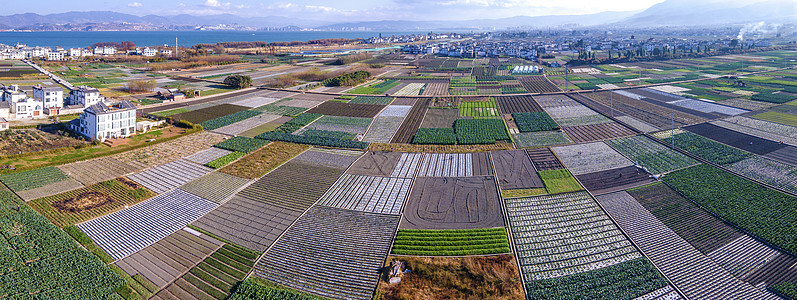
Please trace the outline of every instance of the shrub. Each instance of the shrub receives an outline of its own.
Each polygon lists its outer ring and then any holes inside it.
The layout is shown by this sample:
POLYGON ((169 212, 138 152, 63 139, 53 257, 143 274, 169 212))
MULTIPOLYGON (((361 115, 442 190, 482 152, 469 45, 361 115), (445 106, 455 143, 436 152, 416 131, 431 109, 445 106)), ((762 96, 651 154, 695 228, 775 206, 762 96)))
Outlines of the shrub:
POLYGON ((252 84, 252 80, 250 76, 235 74, 236 75, 231 75, 226 77, 223 82, 225 84, 238 89, 247 88, 251 86, 252 84))

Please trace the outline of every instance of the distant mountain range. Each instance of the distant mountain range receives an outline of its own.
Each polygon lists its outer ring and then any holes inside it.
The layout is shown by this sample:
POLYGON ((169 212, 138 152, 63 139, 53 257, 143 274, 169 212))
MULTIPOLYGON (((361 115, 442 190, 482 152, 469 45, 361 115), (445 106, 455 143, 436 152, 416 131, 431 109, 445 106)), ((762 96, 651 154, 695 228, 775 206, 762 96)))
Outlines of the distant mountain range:
POLYGON ((600 25, 653 27, 658 26, 741 24, 760 21, 786 23, 797 23, 797 0, 762 0, 752 3, 748 0, 667 0, 643 11, 623 12, 604 12, 586 15, 555 15, 528 17, 520 16, 507 18, 454 21, 408 21, 394 20, 363 22, 354 22, 333 24, 322 21, 275 16, 261 17, 242 17, 229 14, 202 16, 183 15, 167 16, 148 15, 140 16, 108 11, 71 12, 43 15, 32 13, 0 16, 0 29, 35 30, 85 30, 103 28, 143 28, 132 25, 146 25, 155 29, 184 29, 189 26, 228 24, 259 28, 297 27, 324 30, 348 30, 361 28, 376 31, 470 31, 497 30, 509 28, 540 28, 556 26, 591 26, 600 25), (86 27, 85 24, 109 24, 115 27, 86 27))

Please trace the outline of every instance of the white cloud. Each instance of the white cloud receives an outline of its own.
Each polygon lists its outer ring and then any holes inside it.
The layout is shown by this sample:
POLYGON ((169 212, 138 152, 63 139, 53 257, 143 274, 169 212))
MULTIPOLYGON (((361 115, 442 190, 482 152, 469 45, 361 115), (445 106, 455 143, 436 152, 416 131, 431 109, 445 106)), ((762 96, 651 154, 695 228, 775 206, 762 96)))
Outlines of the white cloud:
POLYGON ((206 0, 205 4, 204 5, 208 7, 223 7, 230 6, 230 4, 229 2, 223 3, 218 0, 206 0))
POLYGON ((133 2, 126 5, 129 7, 142 7, 143 5, 142 3, 138 2, 133 2))

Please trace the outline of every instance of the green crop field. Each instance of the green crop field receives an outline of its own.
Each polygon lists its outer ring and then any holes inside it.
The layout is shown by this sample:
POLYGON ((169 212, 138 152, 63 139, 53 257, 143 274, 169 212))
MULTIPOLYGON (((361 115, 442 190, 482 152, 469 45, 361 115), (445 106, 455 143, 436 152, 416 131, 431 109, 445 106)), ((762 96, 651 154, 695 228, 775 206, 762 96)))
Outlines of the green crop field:
POLYGON ((406 255, 433 256, 454 256, 477 255, 507 253, 511 252, 508 239, 505 228, 491 228, 486 229, 446 230, 430 230, 400 229, 396 237, 393 248, 393 254, 406 255))
POLYGON ((488 118, 495 118, 499 117, 496 101, 492 97, 487 101, 462 101, 460 104, 460 116, 463 117, 488 118))
POLYGON ((570 192, 582 190, 581 186, 575 179, 569 171, 565 169, 559 169, 557 170, 551 170, 539 171, 538 173, 544 184, 549 194, 553 194, 570 192))
POLYGON ((751 156, 752 154, 723 144, 690 132, 684 132, 664 139, 665 143, 670 145, 675 141, 675 146, 679 148, 717 164, 723 165, 737 162, 745 159, 751 156))

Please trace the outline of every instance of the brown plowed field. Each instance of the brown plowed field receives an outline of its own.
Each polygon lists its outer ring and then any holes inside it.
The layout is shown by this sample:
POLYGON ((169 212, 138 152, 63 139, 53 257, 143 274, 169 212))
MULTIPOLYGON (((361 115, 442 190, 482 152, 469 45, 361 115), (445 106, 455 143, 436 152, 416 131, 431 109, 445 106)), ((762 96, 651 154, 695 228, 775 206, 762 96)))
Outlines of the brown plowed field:
POLYGON ((481 176, 479 177, 418 177, 408 198, 400 228, 407 229, 463 229, 492 228, 505 226, 500 202, 494 180, 492 176, 481 176))
POLYGON ((353 117, 374 118, 384 107, 384 105, 349 103, 327 101, 306 112, 334 116, 353 117))

